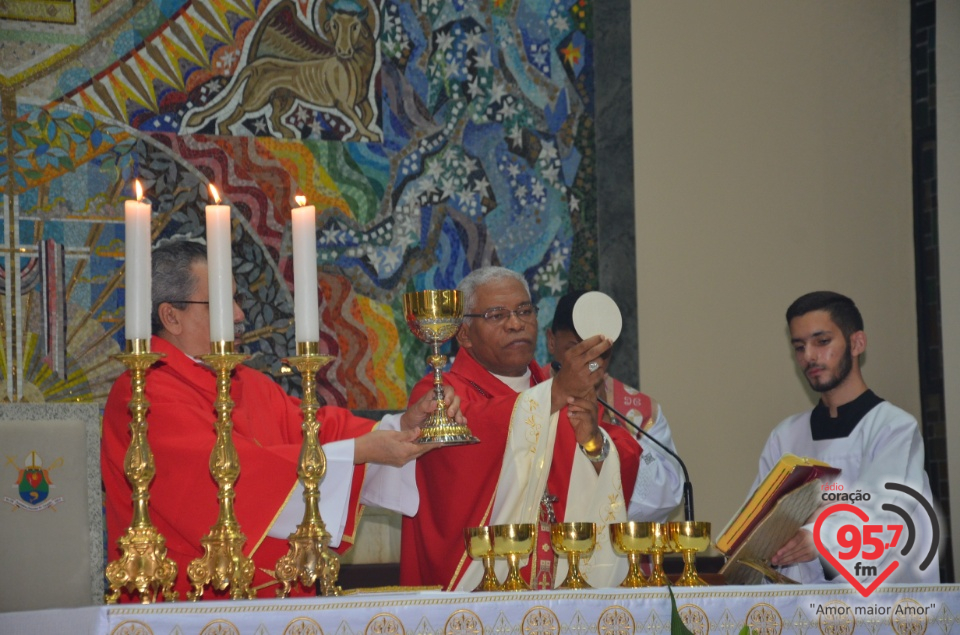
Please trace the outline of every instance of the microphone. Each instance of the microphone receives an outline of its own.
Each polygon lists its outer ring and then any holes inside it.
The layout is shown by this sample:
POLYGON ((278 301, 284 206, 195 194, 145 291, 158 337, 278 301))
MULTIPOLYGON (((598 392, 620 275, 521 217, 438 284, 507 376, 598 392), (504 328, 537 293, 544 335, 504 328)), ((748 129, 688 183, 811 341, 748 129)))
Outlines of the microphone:
MULTIPOLYGON (((598 402, 638 433, 641 434, 658 446, 669 455, 675 459, 681 468, 684 477, 683 490, 684 511, 685 521, 694 521, 694 511, 693 490, 687 469, 684 463, 677 453, 672 450, 637 425, 625 415, 621 413, 610 405, 607 401, 597 396, 598 402)), ((558 361, 553 361, 550 366, 556 371, 560 371, 561 365, 558 361)))

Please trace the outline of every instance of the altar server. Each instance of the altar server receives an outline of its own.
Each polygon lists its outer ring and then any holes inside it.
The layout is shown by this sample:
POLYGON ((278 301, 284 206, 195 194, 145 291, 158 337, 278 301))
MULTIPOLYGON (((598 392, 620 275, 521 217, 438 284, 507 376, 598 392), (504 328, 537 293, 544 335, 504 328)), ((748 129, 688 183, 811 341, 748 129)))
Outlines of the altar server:
MULTIPOLYGON (((895 559, 900 562, 887 581, 936 583, 940 580, 936 555, 924 570, 919 569, 932 544, 932 519, 919 502, 909 496, 896 495, 884 486, 891 482, 912 488, 931 504, 933 499, 924 465, 924 445, 915 417, 877 396, 867 386, 861 374, 860 357, 866 351, 867 339, 861 314, 851 299, 835 292, 817 291, 798 298, 788 309, 786 315, 796 362, 814 391, 820 393, 819 403, 812 409, 787 418, 774 429, 763 450, 754 490, 785 453, 817 459, 843 471, 830 491, 869 494, 869 501, 860 499, 854 504, 868 513, 870 523, 884 525, 884 543, 892 542, 888 525, 903 525, 903 518, 881 507, 886 502, 905 509, 915 522, 917 533, 910 557, 901 557, 899 548, 908 539, 905 533, 898 548, 885 550, 881 558, 862 561, 882 573, 895 559)), ((783 545, 771 560, 781 573, 801 583, 845 582, 845 578, 823 564, 811 534, 819 511, 809 519, 809 523, 783 545)), ((840 549, 836 538, 843 524, 860 521, 847 512, 829 515, 819 533, 827 550, 836 557, 840 549)), ((855 575, 866 587, 877 575, 855 575)), ((848 572, 856 573, 852 561, 848 572)), ((821 510, 832 502, 827 500, 821 510)))

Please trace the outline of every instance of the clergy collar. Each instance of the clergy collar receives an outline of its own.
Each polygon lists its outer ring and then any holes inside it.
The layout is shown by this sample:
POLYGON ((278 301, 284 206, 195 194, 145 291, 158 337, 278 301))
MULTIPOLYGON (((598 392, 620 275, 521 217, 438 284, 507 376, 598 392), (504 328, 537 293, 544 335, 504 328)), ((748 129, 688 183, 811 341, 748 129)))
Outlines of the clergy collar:
POLYGON ((837 418, 831 418, 828 408, 820 401, 812 412, 810 422, 811 434, 814 441, 828 440, 848 437, 865 415, 884 400, 875 395, 872 391, 868 389, 858 397, 852 401, 837 407, 837 418))
POLYGON ((522 392, 530 388, 531 384, 531 378, 532 374, 530 368, 528 367, 523 375, 518 377, 511 377, 498 375, 494 373, 489 373, 518 393, 522 392))

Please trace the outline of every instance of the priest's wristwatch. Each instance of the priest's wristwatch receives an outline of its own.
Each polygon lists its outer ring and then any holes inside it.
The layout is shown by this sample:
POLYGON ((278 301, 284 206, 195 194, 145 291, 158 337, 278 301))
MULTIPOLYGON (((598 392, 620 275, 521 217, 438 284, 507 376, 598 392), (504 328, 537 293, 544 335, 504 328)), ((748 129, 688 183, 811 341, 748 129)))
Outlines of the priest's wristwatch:
POLYGON ((602 439, 602 444, 594 439, 592 439, 586 444, 579 445, 583 453, 591 462, 598 463, 605 461, 609 454, 610 450, 610 441, 607 435, 600 431, 602 439))

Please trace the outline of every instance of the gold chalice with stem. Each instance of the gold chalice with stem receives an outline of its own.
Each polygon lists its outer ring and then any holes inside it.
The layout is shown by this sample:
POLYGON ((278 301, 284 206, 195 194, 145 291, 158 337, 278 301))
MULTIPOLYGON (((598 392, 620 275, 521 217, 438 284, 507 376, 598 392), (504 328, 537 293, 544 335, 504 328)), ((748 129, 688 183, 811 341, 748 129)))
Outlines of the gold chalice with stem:
POLYGON ((503 591, 524 591, 531 590, 530 586, 523 580, 519 573, 521 557, 528 556, 532 553, 536 540, 537 528, 535 523, 512 523, 491 526, 494 552, 498 556, 507 558, 509 568, 507 576, 499 589, 503 591))
POLYGON ((700 577, 696 569, 696 553, 705 551, 709 547, 711 540, 710 534, 711 526, 709 522, 691 521, 667 523, 671 540, 676 550, 681 553, 684 563, 684 568, 681 577, 676 581, 675 586, 708 586, 707 582, 700 577))
POLYGON ((650 535, 652 538, 652 543, 642 552, 649 555, 651 559, 651 572, 648 580, 649 586, 669 586, 669 581, 664 572, 663 567, 663 557, 665 553, 672 553, 674 550, 674 545, 670 537, 668 523, 640 523, 650 525, 650 535))
POLYGON ((455 336, 463 320, 463 306, 461 293, 456 290, 426 290, 406 293, 403 297, 404 316, 409 328, 418 339, 432 346, 432 354, 427 358, 434 374, 434 395, 437 402, 437 408, 423 425, 417 443, 452 445, 474 444, 479 441, 466 425, 461 425, 446 415, 447 405, 443 398, 442 369, 448 358, 440 353, 440 346, 455 336))
POLYGON ((629 567, 628 574, 619 586, 623 588, 641 588, 650 586, 643 574, 640 565, 640 556, 644 553, 649 553, 654 543, 652 528, 653 523, 632 521, 614 523, 609 526, 612 549, 619 555, 625 555, 628 559, 629 567))
POLYGON ((479 559, 483 561, 484 575, 477 587, 472 592, 496 591, 500 590, 501 586, 494 570, 496 554, 493 547, 493 534, 490 526, 482 526, 480 527, 471 527, 464 529, 464 539, 467 552, 472 559, 479 559))
POLYGON ((596 545, 596 524, 592 522, 564 522, 551 524, 551 543, 554 550, 558 555, 566 555, 568 563, 568 571, 564 581, 556 588, 561 589, 588 589, 592 588, 580 572, 579 564, 581 557, 591 555, 596 545))

